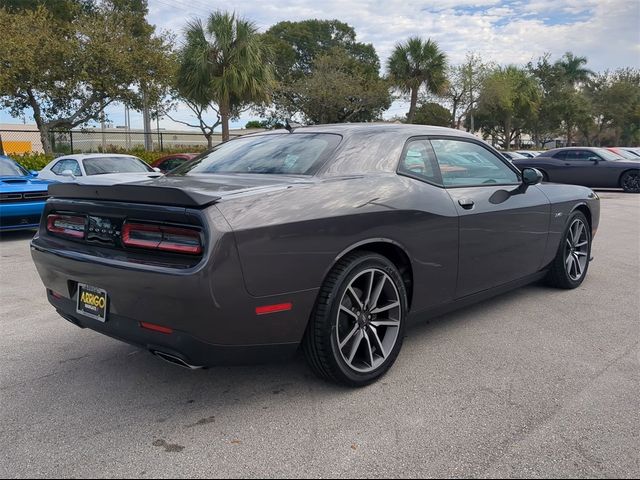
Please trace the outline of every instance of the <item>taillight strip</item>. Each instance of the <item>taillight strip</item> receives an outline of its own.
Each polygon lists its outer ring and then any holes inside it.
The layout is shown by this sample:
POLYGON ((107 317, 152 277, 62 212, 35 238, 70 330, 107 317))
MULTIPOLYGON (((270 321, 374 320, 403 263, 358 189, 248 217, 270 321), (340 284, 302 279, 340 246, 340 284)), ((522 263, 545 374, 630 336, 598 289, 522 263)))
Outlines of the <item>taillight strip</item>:
POLYGON ((202 247, 201 234, 198 230, 168 225, 156 224, 150 224, 131 222, 127 222, 123 225, 122 232, 122 241, 125 246, 139 248, 158 250, 176 253, 194 254, 198 254, 202 253, 202 247))
POLYGON ((73 238, 81 239, 85 237, 86 223, 86 218, 82 216, 78 216, 54 214, 50 214, 47 218, 47 231, 56 234, 73 238))

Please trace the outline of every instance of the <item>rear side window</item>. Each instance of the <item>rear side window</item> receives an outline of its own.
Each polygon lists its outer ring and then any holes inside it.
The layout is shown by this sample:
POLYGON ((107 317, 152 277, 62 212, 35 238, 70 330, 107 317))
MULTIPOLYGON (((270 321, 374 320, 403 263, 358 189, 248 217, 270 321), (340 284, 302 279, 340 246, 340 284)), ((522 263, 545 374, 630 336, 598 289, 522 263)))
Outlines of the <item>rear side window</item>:
POLYGON ((515 171, 508 167, 505 162, 486 148, 474 142, 450 139, 435 139, 431 141, 438 162, 445 187, 486 185, 495 184, 519 184, 519 178, 515 171))
POLYGON ((60 175, 67 170, 71 170, 75 176, 81 176, 82 174, 79 165, 77 161, 72 159, 66 159, 58 161, 51 170, 54 174, 60 175))
POLYGON ((567 158, 567 151, 559 151, 552 155, 552 157, 558 159, 563 160, 567 158))
POLYGON ((412 177, 432 183, 441 185, 442 183, 435 156, 430 142, 425 139, 417 139, 409 141, 402 155, 399 166, 399 172, 412 177))
POLYGON ((197 160, 180 167, 171 174, 205 174, 228 173, 309 175, 315 173, 329 157, 341 140, 341 136, 333 134, 312 134, 282 133, 242 137, 222 144, 202 156, 197 160))

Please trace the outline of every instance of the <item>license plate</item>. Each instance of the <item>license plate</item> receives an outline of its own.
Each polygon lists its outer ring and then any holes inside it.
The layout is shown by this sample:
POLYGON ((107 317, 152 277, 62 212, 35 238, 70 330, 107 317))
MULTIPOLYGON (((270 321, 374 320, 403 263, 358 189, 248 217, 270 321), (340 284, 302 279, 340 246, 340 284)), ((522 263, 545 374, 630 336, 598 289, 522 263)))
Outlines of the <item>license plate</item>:
POLYGON ((78 293, 77 312, 102 322, 106 322, 107 316, 107 311, 108 297, 106 291, 95 287, 84 284, 78 284, 78 293))

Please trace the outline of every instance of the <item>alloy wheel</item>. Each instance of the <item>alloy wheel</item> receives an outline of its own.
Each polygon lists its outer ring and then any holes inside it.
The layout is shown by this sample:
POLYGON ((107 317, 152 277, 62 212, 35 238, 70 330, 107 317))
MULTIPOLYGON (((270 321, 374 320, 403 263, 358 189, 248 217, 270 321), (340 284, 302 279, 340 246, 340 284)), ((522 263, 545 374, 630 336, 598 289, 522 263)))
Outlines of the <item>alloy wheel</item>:
POLYGON ((382 365, 393 350, 399 336, 402 312, 399 292, 389 275, 381 269, 371 268, 361 272, 350 281, 341 298, 336 321, 336 337, 338 349, 345 363, 353 370, 362 373, 369 373, 382 365))
POLYGON ((622 186, 623 189, 628 192, 633 192, 635 193, 640 192, 640 174, 636 173, 630 173, 625 175, 623 179, 622 186))
POLYGON ((574 281, 580 280, 586 270, 589 252, 589 237, 587 227, 581 219, 577 218, 572 223, 567 233, 565 241, 565 265, 568 276, 574 281))

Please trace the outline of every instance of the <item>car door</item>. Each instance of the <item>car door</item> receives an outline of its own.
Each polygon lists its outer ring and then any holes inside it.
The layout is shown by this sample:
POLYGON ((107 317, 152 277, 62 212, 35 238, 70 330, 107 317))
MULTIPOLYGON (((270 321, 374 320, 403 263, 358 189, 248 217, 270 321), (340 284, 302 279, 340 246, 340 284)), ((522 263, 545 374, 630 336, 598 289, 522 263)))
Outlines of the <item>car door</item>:
POLYGON ((537 186, 522 188, 519 171, 481 141, 449 137, 432 137, 431 141, 441 173, 443 184, 454 203, 459 216, 459 258, 456 297, 459 298, 510 282, 534 273, 540 269, 547 241, 550 217, 550 202, 537 186), (470 163, 468 159, 471 155, 477 160, 470 163))
POLYGON ((555 172, 554 177, 554 181, 560 183, 591 186, 599 186, 600 181, 599 176, 604 165, 602 157, 589 150, 576 149, 564 151, 565 157, 559 160, 559 167, 555 172))

